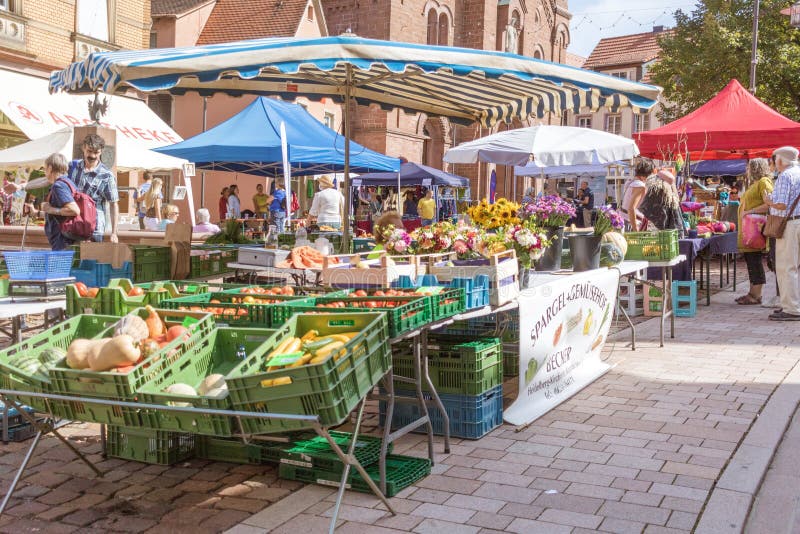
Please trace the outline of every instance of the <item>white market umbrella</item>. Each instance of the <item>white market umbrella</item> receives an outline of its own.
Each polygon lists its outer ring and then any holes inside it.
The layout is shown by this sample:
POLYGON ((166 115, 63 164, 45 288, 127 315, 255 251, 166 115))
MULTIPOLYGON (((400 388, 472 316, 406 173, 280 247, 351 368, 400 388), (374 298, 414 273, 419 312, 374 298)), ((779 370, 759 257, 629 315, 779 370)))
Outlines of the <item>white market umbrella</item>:
POLYGON ((537 166, 547 167, 558 166, 612 163, 633 158, 640 152, 633 140, 598 130, 574 127, 543 125, 504 131, 462 144, 447 151, 444 157, 445 162, 457 164, 468 164, 480 161, 502 165, 524 166, 528 163, 532 154, 537 166))

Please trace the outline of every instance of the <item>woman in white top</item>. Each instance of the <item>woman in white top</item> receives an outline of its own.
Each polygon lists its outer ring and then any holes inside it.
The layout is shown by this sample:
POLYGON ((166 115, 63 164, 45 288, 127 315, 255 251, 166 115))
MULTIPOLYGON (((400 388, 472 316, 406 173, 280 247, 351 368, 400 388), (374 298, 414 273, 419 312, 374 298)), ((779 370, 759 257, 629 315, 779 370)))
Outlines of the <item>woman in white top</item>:
POLYGON ((145 212, 144 223, 145 230, 158 231, 161 223, 162 202, 163 196, 162 191, 163 183, 160 178, 154 178, 150 187, 142 198, 142 207, 145 212))
POLYGON ((231 185, 229 188, 230 194, 227 201, 227 217, 230 218, 236 219, 240 218, 241 212, 240 201, 238 195, 238 185, 231 185))
POLYGON ((341 227, 344 198, 340 192, 334 187, 332 179, 328 175, 323 175, 318 181, 319 191, 314 195, 311 207, 309 211, 309 216, 315 220, 319 226, 325 225, 338 229, 341 227))
POLYGON ((624 219, 627 221, 627 225, 633 232, 645 230, 645 228, 640 228, 644 218, 643 214, 637 209, 645 196, 646 188, 645 180, 653 173, 655 169, 652 160, 645 158, 641 158, 637 163, 635 167, 635 176, 627 185, 624 192, 621 211, 624 219))

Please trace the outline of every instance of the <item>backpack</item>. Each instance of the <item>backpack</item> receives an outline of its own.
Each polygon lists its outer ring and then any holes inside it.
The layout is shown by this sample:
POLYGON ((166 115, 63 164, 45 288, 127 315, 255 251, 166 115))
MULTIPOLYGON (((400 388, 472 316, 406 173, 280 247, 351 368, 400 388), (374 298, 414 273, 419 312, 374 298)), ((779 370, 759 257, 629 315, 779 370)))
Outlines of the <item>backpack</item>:
MULTIPOLYGON (((90 240, 97 226, 97 213, 95 201, 87 194, 77 190, 70 180, 60 178, 56 181, 61 181, 67 184, 74 199, 79 209, 79 215, 71 217, 65 217, 60 223, 60 228, 62 235, 69 239, 76 241, 90 240)), ((50 197, 49 194, 47 200, 49 203, 50 197)))

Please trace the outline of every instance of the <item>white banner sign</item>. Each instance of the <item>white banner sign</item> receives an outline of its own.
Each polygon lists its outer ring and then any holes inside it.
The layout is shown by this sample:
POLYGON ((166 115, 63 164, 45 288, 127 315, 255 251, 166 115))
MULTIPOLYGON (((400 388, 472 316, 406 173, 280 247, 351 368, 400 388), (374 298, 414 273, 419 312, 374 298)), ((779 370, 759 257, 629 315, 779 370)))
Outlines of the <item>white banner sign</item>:
POLYGON ((520 323, 519 393, 517 399, 503 414, 505 421, 515 425, 525 425, 537 419, 596 379, 611 368, 599 358, 611 324, 619 280, 617 270, 595 270, 568 276, 539 286, 523 290, 518 298, 520 323))

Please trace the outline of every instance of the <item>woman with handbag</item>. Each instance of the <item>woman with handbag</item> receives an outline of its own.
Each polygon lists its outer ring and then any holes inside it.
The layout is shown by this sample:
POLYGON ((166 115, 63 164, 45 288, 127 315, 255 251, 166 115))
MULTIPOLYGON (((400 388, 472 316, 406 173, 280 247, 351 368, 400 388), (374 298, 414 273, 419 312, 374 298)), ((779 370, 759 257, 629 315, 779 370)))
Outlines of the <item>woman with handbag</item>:
POLYGON ((742 254, 747 266, 750 286, 748 293, 737 298, 736 303, 742 305, 757 305, 762 303, 762 290, 766 282, 766 278, 763 261, 767 245, 766 240, 761 233, 754 226, 758 224, 757 218, 762 218, 764 222, 769 208, 765 202, 774 188, 768 160, 764 158, 756 158, 749 161, 747 175, 749 185, 741 198, 738 215, 738 250, 742 254))

